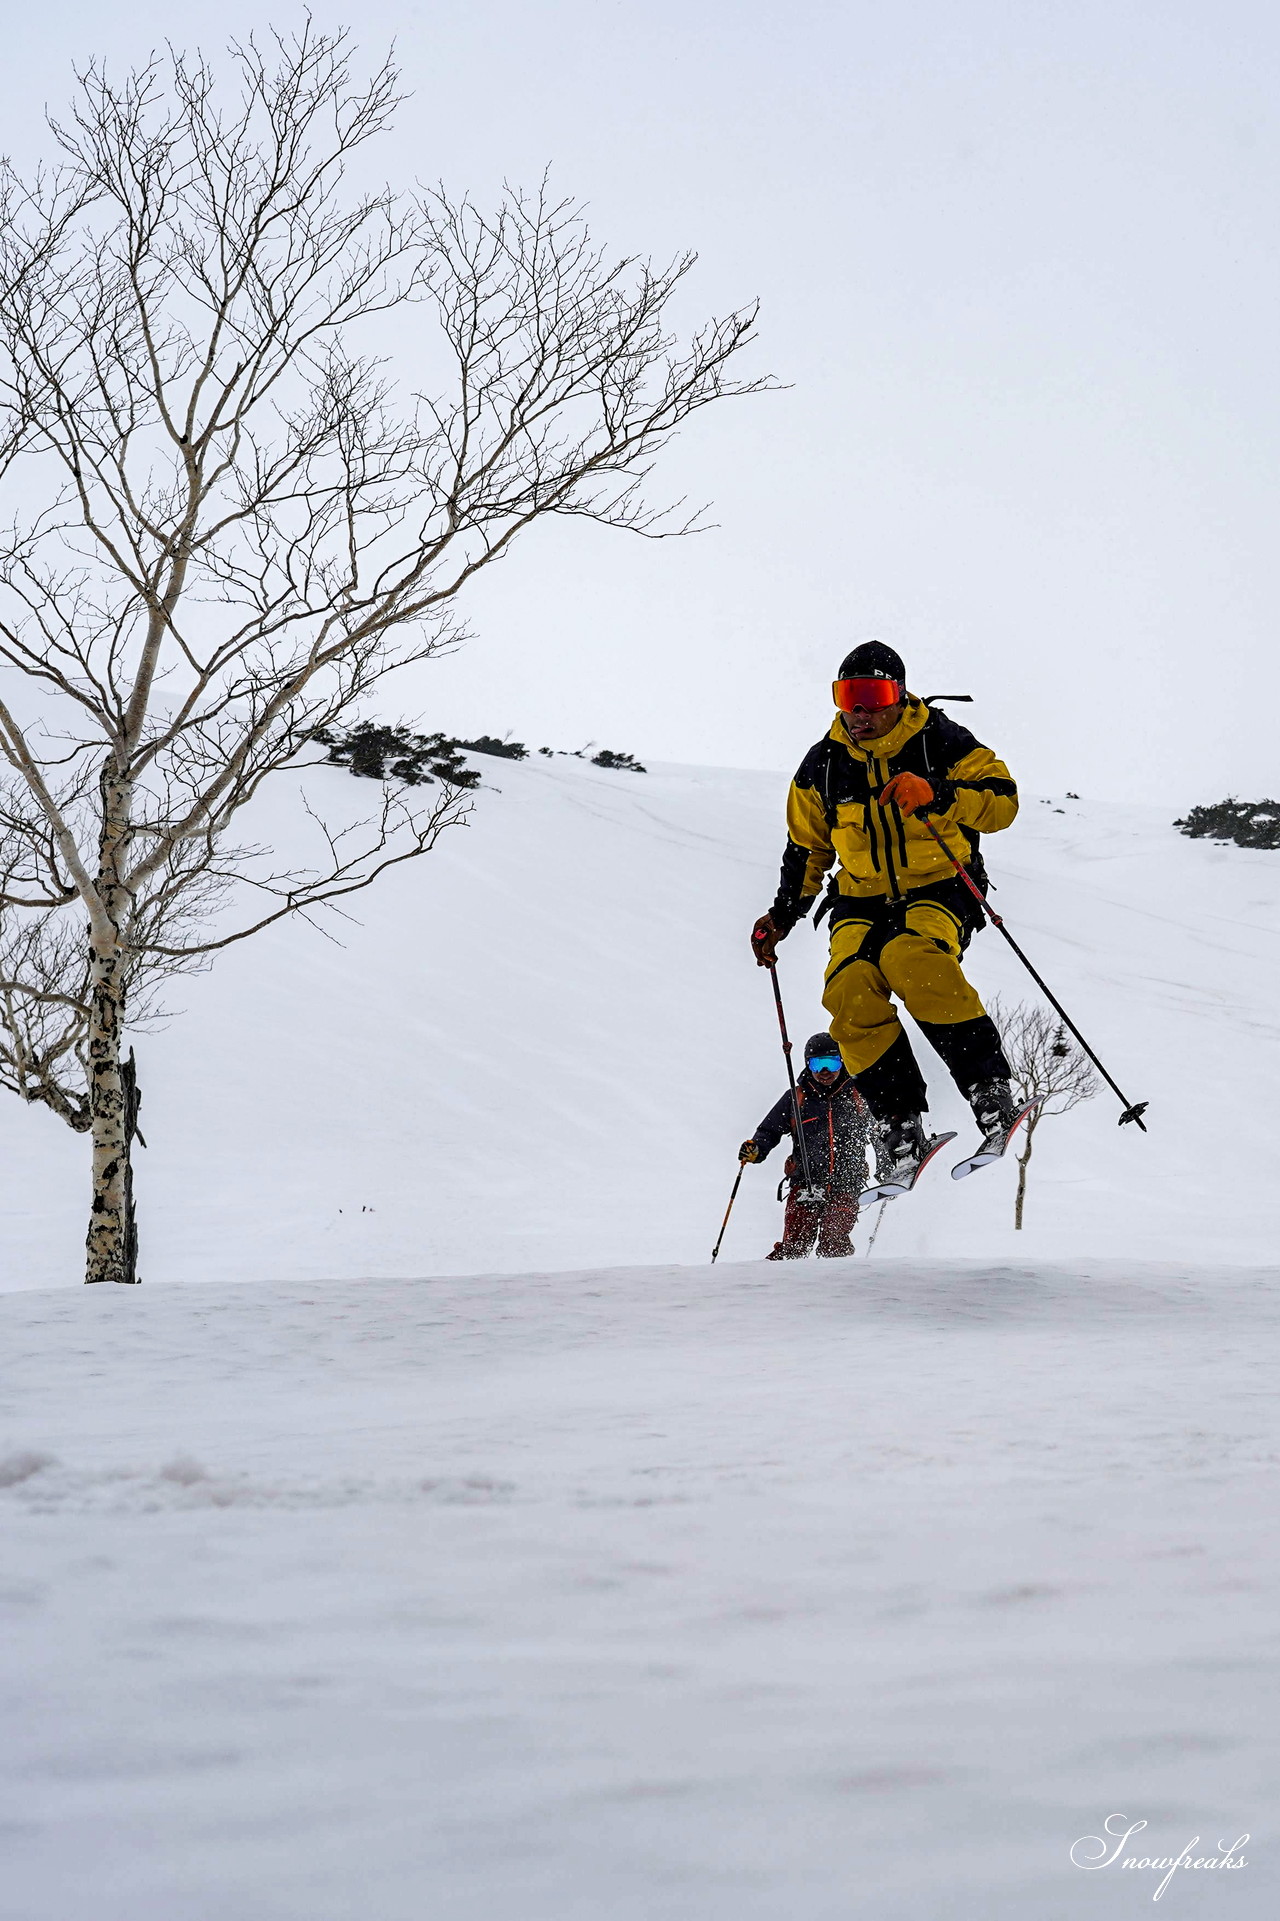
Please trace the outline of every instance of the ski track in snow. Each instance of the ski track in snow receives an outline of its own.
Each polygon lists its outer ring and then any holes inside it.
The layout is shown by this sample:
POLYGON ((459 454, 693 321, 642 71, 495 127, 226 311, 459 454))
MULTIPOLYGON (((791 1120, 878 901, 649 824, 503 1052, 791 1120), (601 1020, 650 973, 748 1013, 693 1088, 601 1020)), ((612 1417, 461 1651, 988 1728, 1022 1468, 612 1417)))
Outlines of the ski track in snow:
MULTIPOLYGON (((1280 1911, 1272 1817, 1277 1756, 1276 1346, 1280 1274, 1274 1264, 1274 932, 1280 929, 1280 858, 1186 842, 1158 811, 1036 801, 989 849, 999 908, 1132 1097, 1151 1099, 1149 1137, 1117 1128, 1109 1094, 1037 1133, 1025 1234, 1011 1230, 1012 1168, 953 1185, 942 1171, 888 1211, 872 1259, 775 1267, 756 1260, 777 1233, 776 1160, 748 1173, 719 1266, 706 1265, 743 1138, 782 1088, 772 1003, 743 935, 774 889, 785 781, 779 776, 663 768, 635 777, 562 760, 496 769, 468 829, 361 901, 337 948, 302 927, 277 930, 175 991, 182 1018, 138 1043, 149 1150, 139 1156, 143 1289, 79 1289, 86 1149, 48 1115, 0 1107, 9 1199, 0 1216, 0 1699, 0 1918, 12 1921, 849 1921, 1108 1921, 1144 1911, 1159 1877, 1073 1869, 1069 1846, 1122 1810, 1155 1855, 1253 1834, 1239 1873, 1178 1876, 1156 1912, 1262 1921, 1280 1911)), ((793 1036, 818 1026, 823 943, 801 926, 781 954, 793 1036)), ((969 950, 974 979, 1013 998, 1033 991, 995 933, 969 950)), ((294 858, 297 802, 284 797, 258 830, 294 858)), ((332 810, 368 808, 360 782, 319 770, 332 810)), ((932 1060, 935 1127, 967 1125, 932 1060)))

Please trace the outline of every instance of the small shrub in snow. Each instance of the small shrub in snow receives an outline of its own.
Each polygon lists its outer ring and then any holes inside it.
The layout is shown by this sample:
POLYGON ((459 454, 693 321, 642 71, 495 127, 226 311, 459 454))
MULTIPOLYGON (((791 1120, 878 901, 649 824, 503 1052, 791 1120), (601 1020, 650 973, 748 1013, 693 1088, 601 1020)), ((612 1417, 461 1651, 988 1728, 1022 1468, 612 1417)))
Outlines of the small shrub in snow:
POLYGON ((1019 1102, 1041 1099, 1045 1104, 1030 1115, 1023 1124, 1017 1157, 1019 1174, 1014 1206, 1014 1229, 1022 1230, 1029 1167, 1036 1130, 1045 1118, 1066 1113, 1098 1092, 1098 1080, 1092 1064, 1061 1021, 1039 1004, 1005 1003, 997 993, 986 997, 987 1011, 997 1027, 1012 1071, 1012 1082, 1019 1102))
POLYGON ((594 754, 590 753, 595 742, 589 742, 586 746, 573 750, 556 750, 543 746, 537 750, 540 755, 547 757, 566 757, 588 760, 593 765, 605 768, 632 771, 642 773, 648 771, 632 754, 603 749, 594 754))
POLYGON ((1280 848, 1280 802, 1268 799, 1251 804, 1229 798, 1214 805, 1193 807, 1184 819, 1172 823, 1190 838, 1209 838, 1250 848, 1280 848))
POLYGON ((462 744, 439 733, 426 736, 414 733, 402 725, 391 727, 362 723, 342 732, 326 729, 317 730, 314 739, 329 748, 328 761, 347 766, 354 775, 382 780, 394 777, 408 785, 428 784, 436 779, 459 790, 477 787, 481 776, 461 759, 459 749, 462 744))
POLYGON ((483 735, 473 740, 460 740, 451 744, 459 748, 492 756, 517 760, 522 760, 528 757, 528 748, 522 743, 483 735))

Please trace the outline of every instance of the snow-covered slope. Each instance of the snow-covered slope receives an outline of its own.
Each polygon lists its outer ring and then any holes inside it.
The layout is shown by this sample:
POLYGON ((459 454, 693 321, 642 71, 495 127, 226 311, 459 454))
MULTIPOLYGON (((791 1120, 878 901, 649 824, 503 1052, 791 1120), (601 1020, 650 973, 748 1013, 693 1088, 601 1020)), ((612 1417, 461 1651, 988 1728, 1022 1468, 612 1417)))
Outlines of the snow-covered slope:
MULTIPOLYGON (((137 1158, 145 1281, 387 1276, 703 1260, 712 1244, 735 1168, 736 1146, 785 1085, 770 995, 747 950, 746 930, 772 896, 782 841, 783 776, 667 767, 639 775, 538 757, 525 764, 487 760, 472 824, 349 905, 359 921, 332 923, 341 946, 298 923, 227 952, 210 975, 175 986, 176 1021, 138 1043, 148 1150, 137 1158)), ((1280 1022, 1273 961, 1280 924, 1280 855, 1188 843, 1162 810, 1029 798, 1017 825, 989 845, 999 907, 1133 1099, 1150 1099, 1149 1136, 1118 1127, 1110 1094, 1039 1131, 1025 1233, 1012 1233, 1010 1168, 954 1186, 943 1174, 886 1217, 876 1256, 1112 1253, 1270 1259, 1280 1022)), ((8 1198, 0 1217, 0 1268, 8 1287, 79 1281, 87 1174, 84 1147, 50 1115, 0 1102, 8 1198)), ((802 925, 783 949, 782 981, 795 1037, 819 1027, 823 941, 802 925)), ((730 1259, 763 1253, 775 1236, 777 1167, 749 1171, 725 1251, 730 1259)), ((969 952, 974 979, 1018 998, 1036 991, 990 929, 969 952)), ((323 768, 306 777, 327 810, 367 807, 369 787, 323 768)), ((292 850, 305 818, 292 791, 260 825, 264 836, 292 850)), ((928 1057, 936 1124, 972 1126, 937 1061, 928 1057)))
MULTIPOLYGON (((79 1287, 85 1148, 45 1115, 0 1106, 8 1192, 0 1223, 8 1297, 0 1305, 1 1921, 828 1921, 1121 1921, 1151 1900, 1159 1875, 1073 1868, 1068 1850, 1118 1812, 1142 1822, 1140 1856, 1205 1855, 1249 1832, 1234 1871, 1181 1873, 1164 1898, 1185 1915, 1263 1921, 1280 1897, 1269 1823, 1276 1763, 1275 1351, 1280 1287, 1270 1238, 1280 858, 1186 843, 1159 813, 1037 799, 991 852, 1001 907, 1134 1097, 1150 1099, 1150 1136, 1119 1128, 1106 1097, 1038 1136, 1027 1232, 1011 1230, 1011 1167, 955 1185, 942 1174, 887 1213, 872 1259, 770 1267, 775 1166, 749 1171, 721 1265, 706 1265, 742 1138, 783 1084, 770 996, 744 936, 774 886, 783 780, 670 768, 635 777, 565 761, 489 765, 472 827, 364 898, 339 947, 299 925, 232 952, 180 994, 190 1011, 141 1046, 143 1289, 79 1287)), ((795 1035, 817 1026, 822 943, 802 927, 784 949, 783 977, 795 1035)), ((970 951, 975 978, 1017 996, 1028 989, 990 931, 970 951)), ((312 772, 332 807, 356 810, 369 791, 340 772, 312 772)), ((263 831, 288 847, 301 814, 288 795, 263 831)), ((937 1122, 965 1125, 956 1098, 931 1064, 937 1122)))

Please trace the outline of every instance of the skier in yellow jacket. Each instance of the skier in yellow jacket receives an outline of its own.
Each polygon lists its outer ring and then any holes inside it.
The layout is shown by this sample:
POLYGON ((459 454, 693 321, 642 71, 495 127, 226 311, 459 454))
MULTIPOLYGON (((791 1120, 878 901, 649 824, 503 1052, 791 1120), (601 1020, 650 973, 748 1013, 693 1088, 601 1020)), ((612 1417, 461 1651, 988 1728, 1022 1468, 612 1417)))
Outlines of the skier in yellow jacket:
POLYGON ((1002 1142, 1017 1113, 1000 1036, 961 967, 961 956, 983 919, 976 903, 923 822, 927 817, 985 894, 979 836, 1010 826, 1019 808, 1016 786, 1003 762, 964 728, 907 691, 903 660, 885 644, 870 641, 846 656, 833 690, 837 712, 829 733, 807 753, 789 789, 788 837, 777 898, 753 930, 753 951, 762 966, 772 963, 778 942, 810 911, 834 862, 838 871, 828 893, 831 949, 822 1000, 845 1065, 884 1132, 886 1158, 906 1181, 928 1151, 922 1117, 928 1106, 925 1083, 894 1004, 895 994, 924 1032, 970 1103, 986 1144, 1002 1142))

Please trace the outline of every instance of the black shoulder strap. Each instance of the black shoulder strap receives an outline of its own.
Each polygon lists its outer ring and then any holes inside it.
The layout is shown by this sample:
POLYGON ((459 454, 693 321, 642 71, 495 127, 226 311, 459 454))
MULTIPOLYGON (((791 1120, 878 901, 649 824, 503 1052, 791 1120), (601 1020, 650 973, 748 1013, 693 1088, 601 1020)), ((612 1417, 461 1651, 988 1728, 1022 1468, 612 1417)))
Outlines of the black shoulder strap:
POLYGON ((926 772, 945 777, 951 765, 982 744, 971 732, 943 712, 930 708, 928 720, 920 735, 926 772))
MULTIPOLYGON (((983 744, 967 729, 943 712, 930 708, 929 718, 919 737, 922 749, 926 778, 935 774, 945 779, 949 768, 965 755, 983 744)), ((969 846, 970 864, 978 870, 982 883, 987 879, 982 862, 980 833, 962 825, 961 830, 969 846)))
POLYGON ((834 744, 828 737, 824 744, 823 762, 822 793, 824 810, 829 832, 836 826, 837 810, 832 792, 833 752, 834 744))
POLYGON ((797 781, 809 786, 820 798, 829 830, 836 825, 837 805, 833 790, 834 783, 835 755, 838 750, 837 743, 827 736, 812 747, 806 755, 797 774, 797 781))

